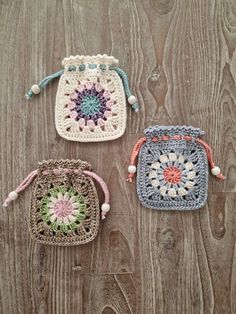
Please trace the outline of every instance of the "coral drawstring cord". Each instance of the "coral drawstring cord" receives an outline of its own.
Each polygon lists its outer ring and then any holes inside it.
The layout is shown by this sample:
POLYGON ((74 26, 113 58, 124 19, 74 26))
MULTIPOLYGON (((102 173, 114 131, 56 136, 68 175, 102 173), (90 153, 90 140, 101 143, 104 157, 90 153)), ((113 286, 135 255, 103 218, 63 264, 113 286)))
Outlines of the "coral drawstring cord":
POLYGON ((225 178, 221 172, 220 168, 217 166, 215 164, 213 160, 213 155, 211 147, 204 141, 201 139, 197 138, 196 141, 203 146, 206 152, 209 163, 210 164, 211 172, 213 175, 222 180, 225 180, 225 178))
POLYGON ((129 172, 127 180, 128 182, 132 182, 133 177, 136 172, 136 167, 135 165, 136 159, 138 155, 142 145, 146 142, 146 137, 141 137, 135 145, 132 151, 130 158, 130 164, 128 168, 128 172, 129 172))
MULTIPOLYGON (((197 142, 203 146, 206 152, 209 163, 211 170, 212 175, 216 176, 218 179, 225 180, 225 177, 223 176, 219 167, 215 165, 214 161, 213 160, 213 153, 211 147, 203 140, 199 138, 196 138, 196 142, 197 142)), ((170 136, 163 136, 159 138, 153 138, 152 141, 165 140, 169 140, 173 139, 175 140, 179 140, 183 139, 187 141, 190 140, 190 141, 194 139, 193 138, 192 136, 185 136, 175 135, 175 136, 168 137, 170 136)))
POLYGON ((14 191, 10 192, 8 196, 4 202, 3 205, 4 207, 8 207, 9 203, 12 201, 16 200, 18 198, 18 194, 27 188, 30 184, 35 178, 37 175, 37 170, 35 170, 31 172, 22 182, 14 191))
MULTIPOLYGON (((212 175, 216 176, 218 179, 225 180, 225 178, 221 172, 220 167, 216 166, 213 160, 213 155, 211 147, 204 141, 200 138, 196 138, 196 142, 202 145, 204 148, 206 152, 209 163, 211 170, 212 175)), ((136 172, 136 169, 135 162, 138 155, 141 147, 146 140, 146 137, 144 137, 139 139, 137 143, 135 145, 131 154, 130 160, 130 164, 128 168, 128 172, 129 172, 127 180, 128 182, 132 182, 133 177, 136 172)), ((186 136, 174 135, 176 136, 171 136, 153 137, 152 140, 154 142, 160 141, 177 140, 183 140, 183 139, 187 141, 193 140, 193 136, 186 136)))

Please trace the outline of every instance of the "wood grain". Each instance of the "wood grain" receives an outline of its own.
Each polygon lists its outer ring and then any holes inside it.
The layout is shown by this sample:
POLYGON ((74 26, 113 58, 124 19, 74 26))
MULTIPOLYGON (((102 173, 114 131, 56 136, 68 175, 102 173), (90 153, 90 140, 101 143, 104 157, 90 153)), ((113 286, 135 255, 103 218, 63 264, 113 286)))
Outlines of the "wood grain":
POLYGON ((54 248, 38 244, 31 240, 27 228, 27 212, 30 201, 30 187, 10 208, 0 210, 0 314, 88 313, 187 314, 209 313, 223 314, 236 313, 236 168, 235 164, 236 156, 236 5, 234 0, 217 1, 169 0, 54 0, 46 1, 22 0, 0 0, 0 53, 1 57, 0 96, 1 153, 0 162, 2 199, 35 167, 38 161, 50 158, 79 158, 90 161, 96 171, 108 182, 111 192, 112 211, 104 223, 96 240, 84 246, 68 248, 54 248), (128 107, 128 123, 125 135, 120 139, 109 143, 85 144, 71 143, 59 137, 54 127, 54 105, 57 83, 53 82, 40 96, 29 102, 24 99, 25 90, 42 77, 58 70, 63 57, 75 54, 94 54, 99 53, 114 54, 128 74, 134 93, 138 96, 141 107, 140 114, 134 115, 128 107), (201 210, 188 213, 160 212, 142 208, 136 196, 135 184, 128 185, 125 180, 129 152, 146 125, 157 124, 189 124, 206 130, 206 139, 213 149, 216 163, 220 165, 228 179, 223 183, 210 177, 208 205, 201 210))

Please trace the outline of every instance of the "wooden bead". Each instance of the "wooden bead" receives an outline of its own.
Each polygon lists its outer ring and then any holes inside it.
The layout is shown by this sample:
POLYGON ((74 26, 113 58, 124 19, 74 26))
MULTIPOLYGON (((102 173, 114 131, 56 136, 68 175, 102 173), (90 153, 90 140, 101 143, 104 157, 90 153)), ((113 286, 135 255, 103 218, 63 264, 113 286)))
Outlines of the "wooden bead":
POLYGON ((39 94, 41 90, 39 86, 37 84, 33 84, 35 85, 32 85, 31 90, 34 94, 39 94))

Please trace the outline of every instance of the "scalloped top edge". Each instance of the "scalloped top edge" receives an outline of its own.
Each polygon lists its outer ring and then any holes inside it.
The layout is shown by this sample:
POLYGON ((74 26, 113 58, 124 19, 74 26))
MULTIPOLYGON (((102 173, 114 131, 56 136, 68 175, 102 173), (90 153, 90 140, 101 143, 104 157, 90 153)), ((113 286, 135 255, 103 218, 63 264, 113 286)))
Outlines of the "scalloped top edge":
POLYGON ((105 54, 101 55, 102 54, 98 54, 96 55, 91 55, 93 56, 86 55, 88 56, 80 55, 72 56, 64 58, 62 61, 62 66, 64 66, 72 64, 79 64, 94 63, 98 63, 102 64, 103 63, 111 65, 118 65, 119 62, 120 61, 112 56, 109 56, 105 54))
POLYGON ((91 170, 92 168, 91 164, 86 161, 83 161, 79 159, 62 159, 58 160, 50 159, 49 160, 45 160, 38 162, 38 170, 40 171, 52 169, 57 168, 75 168, 83 170, 91 170))

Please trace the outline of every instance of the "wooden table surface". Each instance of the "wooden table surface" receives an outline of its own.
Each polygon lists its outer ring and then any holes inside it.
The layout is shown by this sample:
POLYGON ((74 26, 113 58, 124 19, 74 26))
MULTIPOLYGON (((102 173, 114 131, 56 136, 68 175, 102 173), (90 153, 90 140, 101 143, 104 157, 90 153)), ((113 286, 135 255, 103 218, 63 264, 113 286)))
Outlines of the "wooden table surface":
POLYGON ((236 77, 236 4, 234 0, 183 0, 179 1, 169 0, 63 0, 0 0, 1 112, 0 118, 1 134, 1 196, 3 200, 42 159, 79 158, 91 162, 95 171, 107 181, 111 192, 111 202, 112 208, 95 241, 79 247, 52 247, 38 244, 30 238, 27 226, 27 214, 30 202, 31 188, 27 189, 11 207, 0 210, 0 314, 62 314, 85 313, 98 314, 130 313, 147 314, 159 313, 168 314, 217 313, 221 314, 236 313, 236 252, 235 248, 236 230, 236 77), (120 60, 120 66, 128 73, 133 91, 138 97, 141 109, 139 114, 134 114, 127 105, 128 116, 126 133, 121 139, 105 143, 85 144, 69 142, 61 138, 55 130, 54 117, 54 107, 57 82, 53 82, 41 95, 28 102, 24 97, 25 91, 34 83, 45 76, 59 70, 63 57, 78 54, 93 55, 98 53, 113 55, 120 60), (209 196, 207 205, 200 210, 189 212, 163 212, 142 208, 137 198, 135 184, 129 184, 125 181, 129 154, 136 140, 141 136, 144 128, 154 124, 166 125, 183 124, 199 127, 206 131, 205 140, 212 146, 216 164, 220 165, 227 178, 224 182, 209 177, 209 196))

